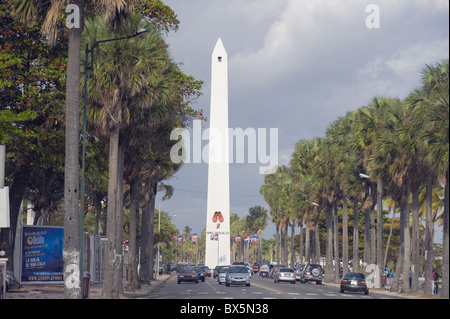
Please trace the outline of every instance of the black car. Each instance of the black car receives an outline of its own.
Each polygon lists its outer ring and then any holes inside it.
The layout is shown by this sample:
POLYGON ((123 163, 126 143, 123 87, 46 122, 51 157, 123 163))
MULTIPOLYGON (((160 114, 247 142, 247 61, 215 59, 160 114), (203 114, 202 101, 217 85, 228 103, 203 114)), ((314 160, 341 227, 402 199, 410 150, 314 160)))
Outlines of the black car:
POLYGON ((369 290, 366 283, 366 279, 364 275, 365 274, 359 273, 350 272, 346 274, 345 274, 341 280, 340 287, 340 293, 344 293, 345 290, 349 291, 364 292, 366 295, 369 294, 369 290))

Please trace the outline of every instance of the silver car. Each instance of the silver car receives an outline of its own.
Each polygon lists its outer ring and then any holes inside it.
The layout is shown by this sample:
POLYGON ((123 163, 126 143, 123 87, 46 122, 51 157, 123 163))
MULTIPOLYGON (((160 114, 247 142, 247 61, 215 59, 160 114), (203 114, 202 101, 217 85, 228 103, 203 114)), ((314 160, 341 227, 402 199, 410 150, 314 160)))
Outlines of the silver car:
POLYGON ((250 275, 246 266, 232 265, 234 266, 230 266, 226 275, 226 286, 230 286, 232 284, 245 284, 248 288, 250 285, 250 275))
POLYGON ((230 266, 223 266, 221 269, 219 274, 218 275, 218 282, 219 284, 226 283, 226 277, 229 267, 230 266))
POLYGON ((296 281, 296 275, 292 269, 288 268, 278 268, 276 272, 274 274, 274 281, 275 283, 279 283, 281 281, 285 281, 295 285, 296 281))

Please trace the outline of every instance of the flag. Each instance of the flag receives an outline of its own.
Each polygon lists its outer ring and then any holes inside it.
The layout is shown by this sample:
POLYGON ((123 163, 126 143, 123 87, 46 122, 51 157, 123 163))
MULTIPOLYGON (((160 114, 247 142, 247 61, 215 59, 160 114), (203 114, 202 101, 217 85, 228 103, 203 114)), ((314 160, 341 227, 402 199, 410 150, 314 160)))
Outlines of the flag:
POLYGON ((237 235, 236 238, 236 242, 240 242, 241 240, 241 235, 237 235))
POLYGON ((198 238, 197 233, 194 233, 191 238, 192 243, 195 244, 197 243, 198 238))
POLYGON ((246 236, 244 239, 244 243, 249 243, 250 241, 250 236, 246 236))
POLYGON ((216 232, 214 240, 217 241, 219 240, 219 234, 217 233, 216 232))

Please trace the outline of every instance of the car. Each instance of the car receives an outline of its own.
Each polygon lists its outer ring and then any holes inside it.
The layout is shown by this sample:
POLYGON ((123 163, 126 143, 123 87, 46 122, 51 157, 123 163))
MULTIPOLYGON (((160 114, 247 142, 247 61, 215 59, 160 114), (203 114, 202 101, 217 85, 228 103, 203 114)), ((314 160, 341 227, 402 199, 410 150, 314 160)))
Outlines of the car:
POLYGON ((274 277, 274 281, 275 283, 279 283, 281 281, 285 281, 295 285, 296 281, 296 276, 293 270, 289 268, 277 268, 277 269, 273 276, 274 277))
POLYGON ((305 267, 305 265, 303 264, 298 264, 296 267, 295 271, 294 271, 296 275, 296 280, 301 280, 301 277, 303 273, 303 271, 305 267))
POLYGON ((195 269, 194 267, 181 267, 178 272, 177 279, 178 284, 180 284, 182 282, 193 282, 198 283, 198 273, 195 269))
POLYGON ((250 285, 250 275, 248 271, 247 267, 238 265, 234 265, 230 266, 227 272, 225 280, 226 286, 230 286, 232 284, 245 284, 248 288, 250 285))
POLYGON ((226 277, 229 267, 230 266, 222 266, 218 275, 218 282, 219 284, 226 283, 226 277))
POLYGON ((252 267, 254 273, 258 273, 260 268, 260 265, 258 263, 254 263, 252 267))
POLYGON ((211 277, 211 273, 210 269, 206 266, 202 266, 204 273, 205 277, 211 277))
POLYGON ((308 263, 304 268, 300 281, 303 283, 313 281, 317 284, 322 284, 323 280, 323 274, 324 272, 322 266, 318 264, 314 264, 308 263))
POLYGON ((213 271, 213 278, 214 278, 218 277, 223 266, 218 265, 218 266, 215 267, 213 271))
POLYGON ((277 270, 277 268, 287 268, 287 266, 283 265, 274 265, 269 274, 269 278, 275 279, 274 278, 273 276, 274 274, 277 270))
POLYGON ((269 265, 265 264, 263 265, 262 265, 260 269, 259 276, 263 277, 267 277, 268 279, 270 270, 269 265))
POLYGON ((205 276, 204 267, 195 267, 193 268, 197 271, 198 275, 198 280, 202 280, 200 281, 205 282, 205 276))
POLYGON ((350 272, 345 274, 341 280, 340 285, 340 293, 344 293, 344 291, 351 291, 364 292, 367 296, 369 293, 369 288, 367 287, 365 275, 361 273, 350 272))

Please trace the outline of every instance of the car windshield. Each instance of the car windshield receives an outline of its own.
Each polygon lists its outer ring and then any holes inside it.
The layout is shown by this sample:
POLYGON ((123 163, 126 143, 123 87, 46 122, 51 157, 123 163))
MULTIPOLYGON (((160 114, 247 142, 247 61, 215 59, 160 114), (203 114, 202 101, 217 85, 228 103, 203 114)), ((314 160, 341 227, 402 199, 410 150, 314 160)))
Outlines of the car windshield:
POLYGON ((282 268, 278 271, 281 272, 293 272, 293 270, 289 268, 282 268))
POLYGON ((181 271, 183 273, 197 273, 197 271, 193 268, 182 268, 181 271))
POLYGON ((223 273, 229 272, 228 271, 229 267, 223 267, 220 272, 223 273))
POLYGON ((228 273, 247 273, 248 271, 246 267, 230 267, 228 273))
POLYGON ((319 268, 320 270, 321 266, 320 265, 314 264, 309 264, 307 267, 308 270, 316 268, 319 268))
POLYGON ((198 272, 202 272, 203 271, 203 267, 195 267, 194 269, 198 272))
POLYGON ((348 273, 346 274, 345 274, 343 278, 348 279, 365 279, 365 276, 361 273, 348 273))

